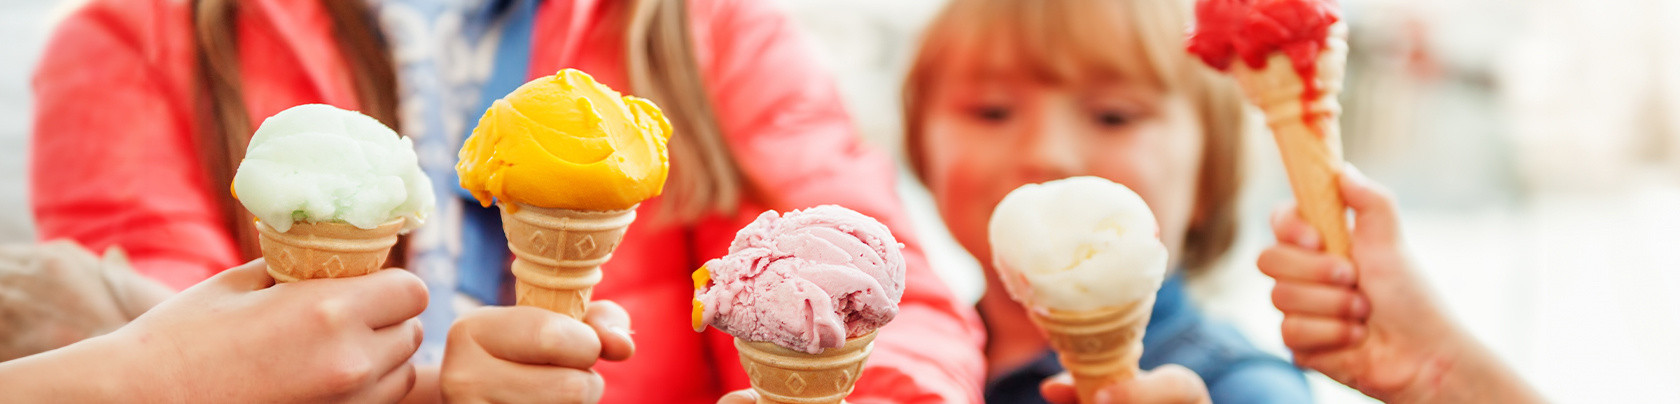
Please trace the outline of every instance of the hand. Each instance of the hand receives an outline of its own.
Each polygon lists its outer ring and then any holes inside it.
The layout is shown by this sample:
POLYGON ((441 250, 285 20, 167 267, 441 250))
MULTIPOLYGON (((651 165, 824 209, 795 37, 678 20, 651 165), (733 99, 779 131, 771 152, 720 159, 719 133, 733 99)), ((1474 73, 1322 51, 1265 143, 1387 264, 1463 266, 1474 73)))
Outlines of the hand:
POLYGON ((592 301, 583 321, 535 307, 484 307, 463 315, 451 328, 440 376, 441 389, 447 400, 452 402, 535 403, 594 403, 599 401, 604 391, 604 382, 591 368, 598 359, 621 361, 632 356, 635 348, 630 333, 630 317, 620 306, 609 301, 592 301))
POLYGON ((1280 330, 1285 344, 1294 351, 1296 364, 1312 369, 1375 398, 1386 401, 1482 402, 1445 393, 1491 393, 1494 402, 1514 402, 1535 396, 1489 352, 1448 318, 1416 272, 1414 263, 1402 247, 1395 203, 1390 193, 1349 166, 1341 173, 1341 194, 1355 215, 1350 236, 1352 262, 1323 253, 1319 235, 1298 214, 1293 204, 1279 208, 1271 219, 1278 244, 1263 251, 1258 262, 1259 270, 1277 281, 1272 294, 1273 303, 1285 316, 1280 330))
POLYGON ((115 249, 108 251, 103 260, 73 242, 56 241, 42 244, 0 246, 0 320, 0 329, 15 330, 0 336, 0 362, 54 349, 117 329, 174 292, 168 288, 139 276, 133 272, 115 249))
MULTIPOLYGON (((1188 369, 1178 365, 1168 364, 1149 371, 1140 372, 1136 378, 1118 382, 1097 390, 1095 402, 1087 404, 1156 403, 1163 404, 1207 404, 1211 402, 1206 386, 1200 377, 1188 369)), ((1047 380, 1041 386, 1041 392, 1047 401, 1060 404, 1071 404, 1079 402, 1072 378, 1068 373, 1064 372, 1047 380)))
POLYGON ((159 305, 112 335, 122 349, 114 357, 135 356, 136 362, 122 374, 154 378, 136 389, 162 394, 143 401, 192 402, 393 402, 402 397, 414 382, 414 367, 407 362, 423 338, 417 316, 427 305, 427 292, 421 280, 404 270, 386 270, 354 278, 312 280, 275 285, 261 259, 216 275, 159 305))
POLYGON ((717 404, 757 404, 760 395, 754 390, 749 388, 741 390, 734 391, 720 398, 717 404))

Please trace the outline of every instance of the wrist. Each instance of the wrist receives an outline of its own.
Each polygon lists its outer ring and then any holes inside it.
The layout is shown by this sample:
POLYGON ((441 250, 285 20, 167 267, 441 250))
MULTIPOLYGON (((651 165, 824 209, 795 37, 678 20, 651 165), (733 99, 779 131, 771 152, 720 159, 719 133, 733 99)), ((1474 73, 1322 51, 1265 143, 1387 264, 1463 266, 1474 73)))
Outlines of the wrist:
POLYGON ((1536 392, 1488 348, 1466 335, 1461 335, 1457 349, 1442 349, 1437 356, 1426 359, 1412 387, 1401 402, 1436 403, 1478 403, 1489 402, 1512 403, 1539 403, 1543 401, 1536 392))
POLYGON ((187 394, 193 390, 191 386, 176 379, 186 359, 167 357, 172 354, 179 354, 179 348, 168 352, 159 351, 169 343, 160 336, 129 328, 87 340, 87 349, 78 353, 88 358, 76 362, 87 368, 76 371, 95 373, 92 378, 99 380, 99 385, 91 388, 110 397, 88 402, 128 402, 145 403, 188 402, 187 394))
POLYGON ((88 339, 54 350, 6 362, 0 364, 0 391, 5 391, 8 398, 26 402, 159 402, 155 398, 145 395, 147 391, 130 379, 134 373, 130 365, 132 359, 115 348, 111 337, 107 335, 88 339))
POLYGON ((98 398, 86 402, 117 402, 122 401, 142 403, 167 402, 169 397, 159 395, 167 393, 161 386, 171 386, 156 379, 159 374, 155 367, 168 365, 150 359, 129 340, 129 334, 120 329, 111 333, 83 341, 83 349, 75 353, 82 357, 75 360, 76 366, 68 368, 77 373, 90 373, 92 377, 74 379, 87 381, 92 385, 84 385, 80 387, 99 394, 98 398))

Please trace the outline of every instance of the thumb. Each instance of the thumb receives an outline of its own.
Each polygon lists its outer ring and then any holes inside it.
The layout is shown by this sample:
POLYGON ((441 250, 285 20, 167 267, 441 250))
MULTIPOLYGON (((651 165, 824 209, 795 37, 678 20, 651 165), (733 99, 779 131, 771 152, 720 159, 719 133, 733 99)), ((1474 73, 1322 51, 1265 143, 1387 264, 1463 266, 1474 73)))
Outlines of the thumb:
POLYGON ((1174 364, 1167 364, 1152 370, 1140 373, 1136 378, 1105 386, 1097 391, 1094 397, 1095 404, 1152 403, 1206 404, 1210 402, 1209 394, 1205 385, 1200 376, 1185 367, 1174 364))
POLYGON ((591 326, 600 337, 601 345, 601 359, 613 361, 621 361, 629 359, 635 353, 635 346, 630 325, 630 317, 626 310, 614 302, 605 300, 598 300, 590 303, 584 317, 587 324, 591 326))
POLYGON ((1345 166, 1340 176, 1340 184, 1342 195, 1348 207, 1355 213, 1354 238, 1383 243, 1393 242, 1398 238, 1399 228, 1394 198, 1391 192, 1362 174, 1359 170, 1350 164, 1345 166))
POLYGON ((245 292, 264 289, 275 285, 276 281, 268 274, 266 262, 262 257, 241 265, 225 270, 200 283, 189 288, 189 290, 202 287, 211 288, 217 288, 234 292, 245 292))

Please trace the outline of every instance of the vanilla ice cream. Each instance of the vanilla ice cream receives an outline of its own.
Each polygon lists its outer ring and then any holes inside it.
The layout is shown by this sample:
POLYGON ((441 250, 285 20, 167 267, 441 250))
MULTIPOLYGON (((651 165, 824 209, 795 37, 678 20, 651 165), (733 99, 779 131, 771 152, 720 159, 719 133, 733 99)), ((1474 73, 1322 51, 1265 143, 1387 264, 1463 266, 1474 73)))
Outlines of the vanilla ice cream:
POLYGON ((405 230, 419 226, 434 207, 435 199, 430 181, 420 170, 411 140, 399 135, 370 116, 321 104, 310 104, 293 107, 266 119, 252 137, 246 155, 232 182, 236 198, 261 221, 281 232, 289 230, 295 222, 323 222, 340 221, 364 229, 371 229, 397 218, 406 218, 405 230))
POLYGON ((994 265, 1008 292, 1016 300, 1030 307, 1080 311, 1123 306, 1151 296, 1158 290, 1166 271, 1168 254, 1158 235, 1158 226, 1151 211, 1142 198, 1125 186, 1098 177, 1076 177, 1038 184, 1029 184, 1012 191, 997 206, 990 220, 989 233, 994 265))

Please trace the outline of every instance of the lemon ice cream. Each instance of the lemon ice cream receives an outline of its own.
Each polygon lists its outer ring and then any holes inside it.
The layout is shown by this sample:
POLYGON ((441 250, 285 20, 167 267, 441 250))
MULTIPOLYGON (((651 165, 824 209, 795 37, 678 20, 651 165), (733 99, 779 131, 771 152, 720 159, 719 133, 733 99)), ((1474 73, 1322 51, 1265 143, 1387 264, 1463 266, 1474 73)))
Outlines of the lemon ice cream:
POLYGON ((233 178, 233 188, 237 199, 257 218, 280 232, 287 232, 295 223, 342 222, 363 229, 372 229, 398 218, 405 219, 404 229, 412 229, 422 224, 434 207, 435 199, 429 178, 420 170, 411 140, 401 136, 371 117, 323 104, 307 104, 287 109, 265 120, 252 137, 246 155, 233 178))

